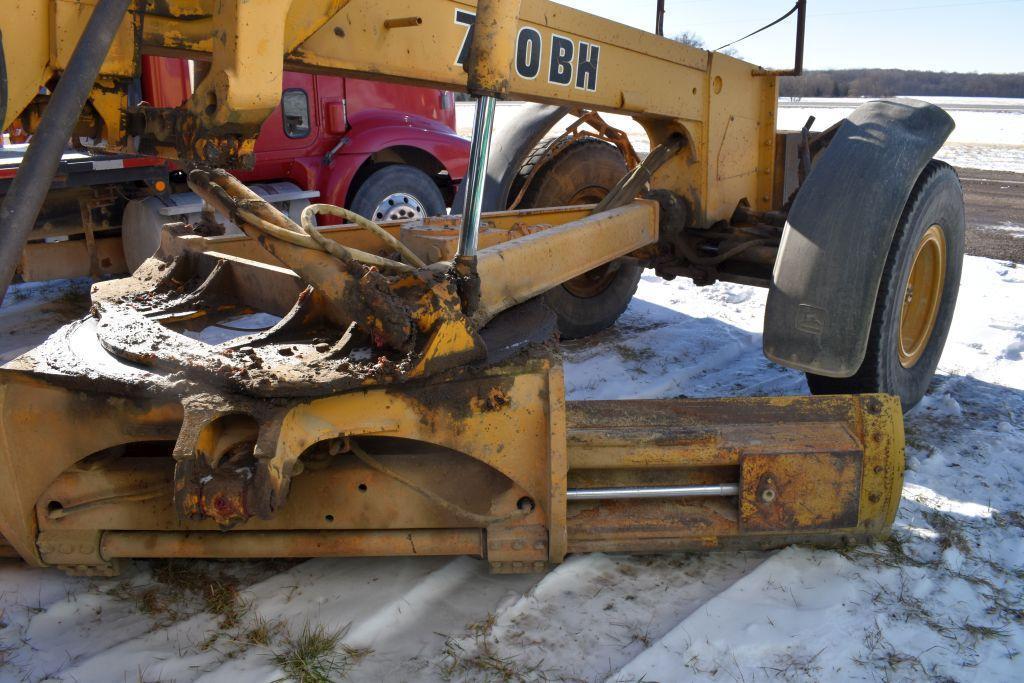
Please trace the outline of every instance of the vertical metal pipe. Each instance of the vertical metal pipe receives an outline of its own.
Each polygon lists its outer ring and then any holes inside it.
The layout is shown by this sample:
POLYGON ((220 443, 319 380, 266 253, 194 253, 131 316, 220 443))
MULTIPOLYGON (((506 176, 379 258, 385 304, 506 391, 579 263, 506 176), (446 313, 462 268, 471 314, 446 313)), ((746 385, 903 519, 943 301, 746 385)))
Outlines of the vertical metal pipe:
POLYGON ((129 0, 101 0, 96 6, 31 140, 27 151, 0 209, 0 303, 4 297, 17 267, 25 243, 48 193, 62 156, 112 42, 128 8, 129 0))
POLYGON ((792 75, 797 76, 802 75, 803 69, 806 19, 806 0, 798 0, 798 7, 795 58, 792 75))
POLYGON ((465 198, 457 257, 472 258, 476 256, 482 207, 484 186, 492 132, 495 106, 495 98, 485 94, 478 100, 474 124, 469 163, 466 176, 463 181, 466 185, 465 198))
POLYGON ((665 0, 657 0, 656 15, 656 26, 655 33, 660 36, 664 36, 664 26, 665 4, 665 0))

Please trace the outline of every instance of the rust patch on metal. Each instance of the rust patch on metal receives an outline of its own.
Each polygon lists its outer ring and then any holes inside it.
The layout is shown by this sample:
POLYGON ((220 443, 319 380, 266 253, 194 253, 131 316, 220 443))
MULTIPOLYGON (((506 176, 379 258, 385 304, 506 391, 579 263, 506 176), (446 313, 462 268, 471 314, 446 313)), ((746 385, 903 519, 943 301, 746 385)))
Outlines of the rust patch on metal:
POLYGON ((862 451, 788 454, 753 454, 742 457, 740 468, 740 524, 743 531, 780 531, 854 528, 858 524, 861 489, 862 451))

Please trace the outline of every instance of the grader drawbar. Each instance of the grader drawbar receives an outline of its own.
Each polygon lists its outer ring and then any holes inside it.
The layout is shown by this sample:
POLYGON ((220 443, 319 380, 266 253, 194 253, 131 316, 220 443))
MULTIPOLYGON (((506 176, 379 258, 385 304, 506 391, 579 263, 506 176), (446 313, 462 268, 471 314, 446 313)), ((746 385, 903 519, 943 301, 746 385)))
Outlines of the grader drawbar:
MULTIPOLYGON (((130 7, 97 76, 87 117, 110 146, 137 144, 183 160, 189 187, 246 235, 209 237, 208 226, 166 225, 158 252, 128 278, 94 284, 91 313, 0 369, 0 533, 26 562, 84 573, 112 573, 121 559, 435 555, 483 557, 495 572, 536 572, 579 552, 660 552, 866 542, 887 533, 899 502, 904 463, 901 400, 891 394, 567 402, 556 338, 565 312, 543 298, 556 287, 619 263, 766 284, 785 221, 774 180, 776 75, 727 56, 704 52, 540 0, 462 2, 169 0, 130 7), (313 69, 443 85, 480 94, 463 215, 381 226, 326 205, 310 206, 298 225, 210 161, 241 164, 281 85, 246 76, 279 72, 283 61, 313 69), (495 95, 630 113, 646 127, 654 150, 597 204, 481 212, 495 95), (214 67, 184 108, 169 111, 115 102, 140 53, 207 55, 214 67), (634 80, 658 72, 672 88, 642 88, 634 80), (337 215, 355 223, 319 228, 316 215, 337 215)), ((42 18, 69 30, 48 33, 55 42, 83 33, 92 2, 61 2, 42 18)), ((47 74, 60 75, 68 45, 45 54, 47 74)), ((26 109, 13 82, 6 115, 26 109)))

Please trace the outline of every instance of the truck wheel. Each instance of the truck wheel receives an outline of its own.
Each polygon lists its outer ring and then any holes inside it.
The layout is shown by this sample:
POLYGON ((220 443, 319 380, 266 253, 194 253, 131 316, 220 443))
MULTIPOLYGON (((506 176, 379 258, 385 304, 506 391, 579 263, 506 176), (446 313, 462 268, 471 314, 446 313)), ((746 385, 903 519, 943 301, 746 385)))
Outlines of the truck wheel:
POLYGON ((821 394, 882 392, 899 396, 905 413, 918 403, 924 395, 936 368, 952 321, 960 280, 965 243, 965 220, 962 188, 955 171, 947 164, 933 160, 925 168, 912 191, 893 239, 877 297, 865 359, 856 374, 848 378, 832 378, 807 373, 807 382, 812 393, 821 394))
MULTIPOLYGON (((622 155, 612 145, 593 139, 584 139, 574 143, 537 171, 517 208, 552 207, 598 203, 628 171, 622 155)), ((556 314, 559 333, 564 338, 572 339, 590 335, 610 327, 626 309, 635 292, 643 270, 635 259, 621 258, 570 280, 544 294, 544 301, 556 314)))
POLYGON ((396 164, 384 167, 372 173, 362 184, 357 191, 349 208, 356 213, 376 222, 380 222, 415 219, 444 214, 446 207, 442 193, 430 177, 422 171, 412 166, 396 164))

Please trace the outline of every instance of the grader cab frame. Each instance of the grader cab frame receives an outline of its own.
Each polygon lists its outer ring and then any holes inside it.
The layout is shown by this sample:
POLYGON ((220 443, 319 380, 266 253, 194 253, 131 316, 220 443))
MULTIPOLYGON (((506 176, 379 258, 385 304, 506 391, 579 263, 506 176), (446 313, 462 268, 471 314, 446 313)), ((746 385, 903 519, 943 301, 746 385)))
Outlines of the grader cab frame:
MULTIPOLYGON (((535 299, 548 289, 624 256, 665 273, 769 284, 785 223, 775 118, 779 75, 726 55, 700 50, 543 0, 308 0, 173 0, 157 2, 20 0, 22 29, 2 32, 8 71, 4 126, 33 100, 38 83, 60 78, 37 129, 39 159, 62 130, 188 163, 191 188, 243 230, 247 237, 199 237, 188 225, 167 225, 160 250, 130 278, 94 285, 92 313, 0 370, 0 532, 28 562, 90 573, 114 571, 119 558, 436 554, 468 554, 486 558, 495 571, 533 571, 561 561, 567 552, 669 550, 861 541, 886 533, 897 508, 904 456, 900 400, 888 395, 566 403, 550 314, 535 299), (316 229, 314 220, 297 225, 215 166, 244 166, 261 123, 277 104, 282 69, 347 74, 468 91, 479 96, 464 215, 412 224, 316 229), (481 213, 495 96, 630 115, 645 128, 653 151, 597 205, 481 213), (209 74, 179 110, 130 105, 128 85, 142 53, 211 59, 209 74), (271 328, 216 344, 195 338, 210 324, 258 311, 281 317, 271 328), (98 59, 80 47, 102 39, 110 45, 98 59), (88 101, 83 117, 66 117, 77 96, 88 101)), ((918 148, 925 150, 941 135, 924 131, 918 148)))

